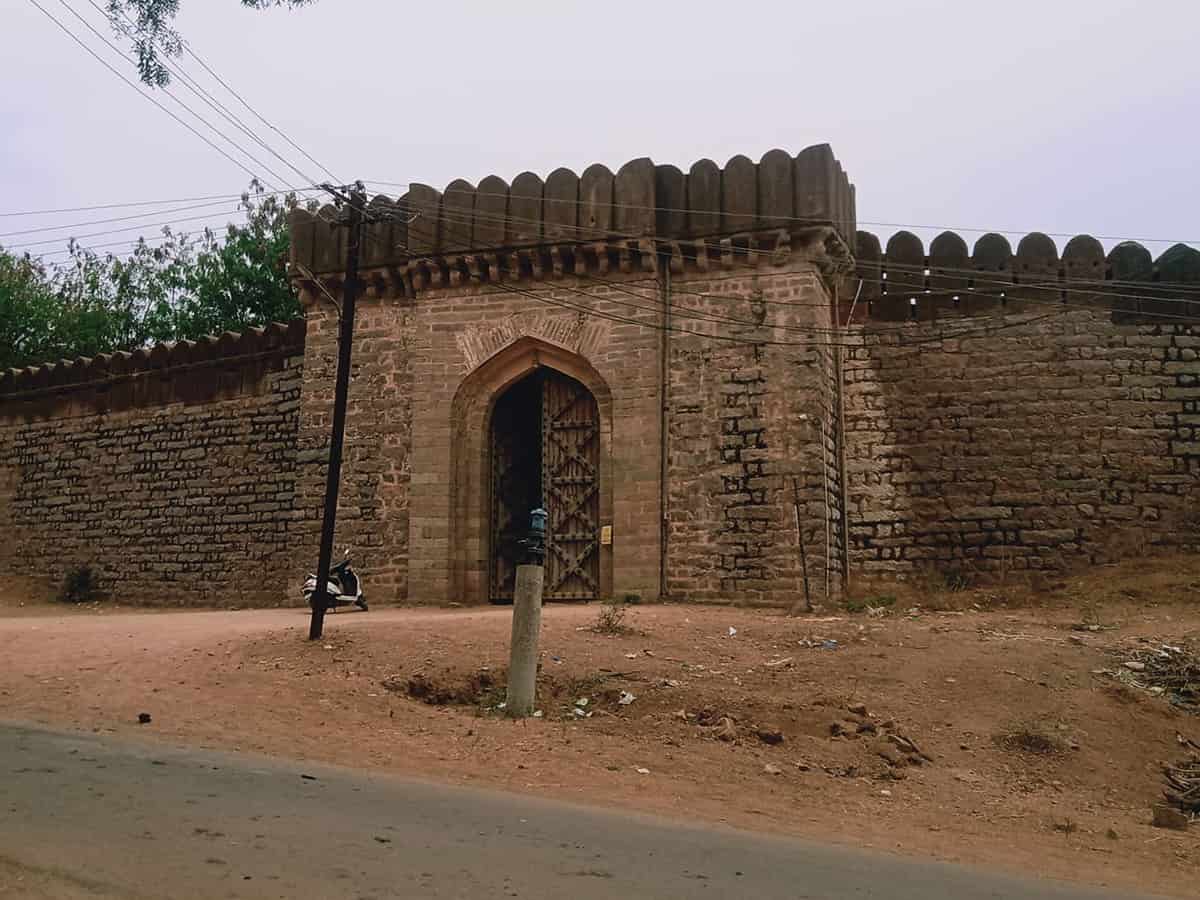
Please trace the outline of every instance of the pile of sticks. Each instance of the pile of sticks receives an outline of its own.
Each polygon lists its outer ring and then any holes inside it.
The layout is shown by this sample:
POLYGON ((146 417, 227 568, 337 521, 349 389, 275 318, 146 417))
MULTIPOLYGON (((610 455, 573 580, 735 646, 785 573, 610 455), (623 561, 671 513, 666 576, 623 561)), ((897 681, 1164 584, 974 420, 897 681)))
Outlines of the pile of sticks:
POLYGON ((1172 704, 1186 711, 1200 714, 1200 655, 1190 652, 1190 648, 1163 644, 1156 649, 1140 649, 1132 654, 1133 658, 1144 665, 1144 670, 1138 673, 1137 681, 1144 689, 1157 689, 1157 693, 1165 693, 1172 704))
POLYGON ((1178 739, 1181 745, 1193 751, 1189 759, 1173 765, 1165 765, 1163 769, 1165 782, 1164 795, 1168 802, 1187 813, 1200 814, 1200 745, 1179 735, 1178 739))

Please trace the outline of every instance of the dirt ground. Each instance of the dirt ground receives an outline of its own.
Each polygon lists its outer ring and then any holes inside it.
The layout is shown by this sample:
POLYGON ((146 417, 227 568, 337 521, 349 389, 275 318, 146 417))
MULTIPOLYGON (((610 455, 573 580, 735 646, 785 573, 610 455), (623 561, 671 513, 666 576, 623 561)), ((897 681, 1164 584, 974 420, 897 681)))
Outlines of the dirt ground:
POLYGON ((601 606, 548 606, 544 612, 538 718, 514 722, 501 713, 510 613, 507 609, 387 609, 331 615, 323 642, 306 642, 304 610, 176 613, 0 604, 0 717, 325 761, 781 833, 1182 896, 1195 896, 1200 867, 1200 822, 1183 832, 1150 827, 1150 804, 1162 796, 1161 764, 1186 756, 1179 737, 1200 742, 1200 716, 1136 685, 1137 674, 1122 664, 1164 643, 1200 651, 1200 556, 1109 567, 1040 587, 946 591, 912 587, 860 591, 858 607, 879 606, 874 612, 827 611, 797 618, 749 609, 668 605, 624 607, 623 633, 596 633, 601 606))

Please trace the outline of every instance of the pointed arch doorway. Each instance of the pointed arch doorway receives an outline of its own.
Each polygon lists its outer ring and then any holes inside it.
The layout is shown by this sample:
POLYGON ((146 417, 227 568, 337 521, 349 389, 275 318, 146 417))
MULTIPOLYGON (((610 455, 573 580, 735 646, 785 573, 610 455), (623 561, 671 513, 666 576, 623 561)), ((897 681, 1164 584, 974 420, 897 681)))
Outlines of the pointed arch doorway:
POLYGON ((583 383, 551 367, 539 366, 506 388, 495 400, 489 426, 490 500, 488 598, 495 603, 512 602, 516 566, 522 558, 518 541, 527 535, 529 511, 540 506, 548 511, 544 600, 585 601, 601 597, 599 537, 600 528, 601 420, 596 398, 583 383))

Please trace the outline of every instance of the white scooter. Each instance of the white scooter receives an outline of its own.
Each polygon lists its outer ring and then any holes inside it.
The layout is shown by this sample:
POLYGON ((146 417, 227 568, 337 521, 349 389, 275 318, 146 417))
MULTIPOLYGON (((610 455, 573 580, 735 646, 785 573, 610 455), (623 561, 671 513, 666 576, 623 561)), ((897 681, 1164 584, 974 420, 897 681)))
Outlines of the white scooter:
MULTIPOLYGON (((331 610, 341 606, 353 604, 365 612, 368 608, 362 589, 361 580, 353 570, 348 554, 342 561, 331 566, 327 591, 327 609, 331 610)), ((317 586, 317 576, 311 573, 304 583, 303 596, 310 609, 313 605, 317 586)))

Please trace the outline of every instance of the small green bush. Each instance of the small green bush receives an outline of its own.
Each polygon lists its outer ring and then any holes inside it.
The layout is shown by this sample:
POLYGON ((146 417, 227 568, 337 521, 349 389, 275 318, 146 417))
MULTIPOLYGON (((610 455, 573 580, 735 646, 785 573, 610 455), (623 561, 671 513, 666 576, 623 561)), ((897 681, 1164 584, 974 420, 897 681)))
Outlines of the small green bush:
POLYGON ((599 634, 618 635, 628 634, 632 631, 625 623, 626 609, 619 601, 611 600, 605 600, 602 605, 592 630, 599 634))
POLYGON ((58 596, 60 602, 79 604, 98 601, 101 597, 99 576, 90 566, 85 565, 71 568, 65 576, 63 585, 58 596))
POLYGON ((893 595, 882 595, 873 597, 849 598, 844 603, 846 609, 853 613, 864 613, 870 608, 892 608, 897 602, 897 598, 893 595))

